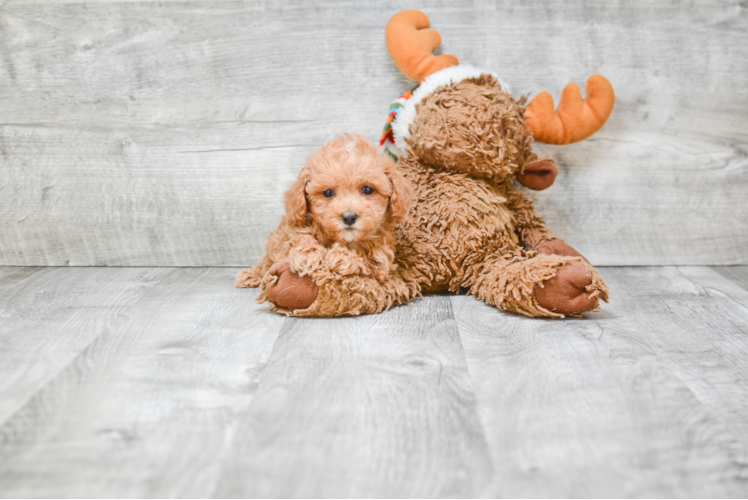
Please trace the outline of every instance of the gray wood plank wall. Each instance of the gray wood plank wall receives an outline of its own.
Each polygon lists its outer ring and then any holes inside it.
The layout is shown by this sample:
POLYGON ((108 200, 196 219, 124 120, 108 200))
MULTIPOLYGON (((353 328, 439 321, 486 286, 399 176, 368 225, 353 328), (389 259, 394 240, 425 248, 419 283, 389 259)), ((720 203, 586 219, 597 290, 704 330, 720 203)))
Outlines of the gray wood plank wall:
POLYGON ((558 159, 561 174, 551 190, 533 195, 553 230, 599 265, 748 264, 748 16, 744 2, 708 1, 684 4, 673 0, 553 2, 480 1, 436 2, 216 2, 188 2, 0 2, 0 265, 55 265, 244 266, 260 258, 265 239, 282 216, 281 194, 309 152, 339 131, 353 131, 377 138, 390 102, 413 84, 394 67, 384 47, 383 30, 389 16, 405 7, 423 9, 443 36, 442 51, 500 74, 516 96, 548 90, 557 96, 564 84, 598 73, 608 76, 617 91, 617 105, 607 125, 589 141, 565 147, 537 146, 538 151, 558 159))

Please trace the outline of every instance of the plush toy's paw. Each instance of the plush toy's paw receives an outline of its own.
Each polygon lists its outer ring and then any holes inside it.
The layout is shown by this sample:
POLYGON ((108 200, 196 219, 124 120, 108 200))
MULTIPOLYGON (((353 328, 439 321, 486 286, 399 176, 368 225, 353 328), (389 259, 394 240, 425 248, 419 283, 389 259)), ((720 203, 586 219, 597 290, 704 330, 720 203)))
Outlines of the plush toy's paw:
POLYGON ((585 290, 593 281, 593 277, 584 263, 577 261, 572 261, 559 266, 556 270, 556 275, 543 283, 535 286, 535 298, 541 306, 553 312, 572 315, 596 309, 599 300, 596 295, 585 290))
POLYGON ((545 241, 538 245, 537 252, 541 254, 575 257, 581 257, 586 261, 587 259, 572 247, 564 242, 564 240, 556 239, 555 240, 545 241))
POLYGON ((301 276, 291 271, 288 262, 284 260, 276 263, 267 271, 272 275, 278 277, 274 281, 267 283, 265 290, 268 299, 276 305, 285 309, 305 309, 312 305, 318 296, 319 288, 310 276, 301 276))

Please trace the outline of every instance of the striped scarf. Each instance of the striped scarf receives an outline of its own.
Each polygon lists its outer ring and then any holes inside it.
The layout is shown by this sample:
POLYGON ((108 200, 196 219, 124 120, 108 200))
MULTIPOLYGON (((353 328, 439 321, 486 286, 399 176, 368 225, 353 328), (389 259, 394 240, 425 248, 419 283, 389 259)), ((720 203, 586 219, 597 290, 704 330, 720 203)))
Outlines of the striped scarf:
POLYGON ((400 110, 418 87, 417 86, 402 95, 390 105, 388 117, 385 125, 380 137, 380 146, 392 159, 397 164, 399 156, 403 155, 404 151, 396 145, 392 128, 392 123, 400 110))

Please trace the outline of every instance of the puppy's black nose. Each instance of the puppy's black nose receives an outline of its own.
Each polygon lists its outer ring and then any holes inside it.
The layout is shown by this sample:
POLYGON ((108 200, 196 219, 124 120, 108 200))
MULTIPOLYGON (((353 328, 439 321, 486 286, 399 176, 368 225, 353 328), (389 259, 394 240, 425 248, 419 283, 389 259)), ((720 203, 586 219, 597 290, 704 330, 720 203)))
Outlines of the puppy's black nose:
POLYGON ((342 219, 345 224, 349 226, 351 226, 356 222, 357 218, 357 214, 356 214, 352 212, 346 212, 342 214, 342 219))

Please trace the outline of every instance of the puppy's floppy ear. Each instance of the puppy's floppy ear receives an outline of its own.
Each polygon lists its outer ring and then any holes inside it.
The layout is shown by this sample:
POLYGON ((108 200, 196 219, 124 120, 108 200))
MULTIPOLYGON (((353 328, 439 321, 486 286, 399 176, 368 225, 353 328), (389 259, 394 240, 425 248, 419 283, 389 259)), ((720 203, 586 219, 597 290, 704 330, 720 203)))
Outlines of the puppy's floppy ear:
POLYGON ((385 172, 392 186, 392 192, 389 202, 389 208, 392 220, 395 222, 401 222, 407 216, 413 194, 413 188, 410 183, 398 170, 395 164, 388 157, 382 157, 382 161, 386 161, 385 172))
POLYGON ((293 227, 301 227, 305 225, 308 211, 305 189, 306 185, 310 178, 310 174, 309 169, 305 166, 302 170, 298 178, 292 184, 284 196, 284 201, 286 209, 286 213, 288 224, 293 227))

